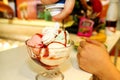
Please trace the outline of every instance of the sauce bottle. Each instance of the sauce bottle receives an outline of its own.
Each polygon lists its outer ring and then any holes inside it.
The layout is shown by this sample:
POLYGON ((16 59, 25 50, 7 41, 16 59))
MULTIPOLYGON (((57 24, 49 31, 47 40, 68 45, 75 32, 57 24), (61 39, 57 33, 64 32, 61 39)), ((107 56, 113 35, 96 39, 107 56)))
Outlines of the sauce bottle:
POLYGON ((106 34, 111 35, 115 33, 116 31, 116 27, 118 19, 118 4, 119 0, 110 0, 109 7, 107 12, 106 21, 106 34))

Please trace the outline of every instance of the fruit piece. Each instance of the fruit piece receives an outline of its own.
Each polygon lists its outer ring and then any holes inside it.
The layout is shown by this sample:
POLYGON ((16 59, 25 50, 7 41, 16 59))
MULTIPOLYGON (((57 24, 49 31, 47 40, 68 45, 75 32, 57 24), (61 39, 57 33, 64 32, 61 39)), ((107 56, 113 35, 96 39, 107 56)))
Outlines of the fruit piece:
POLYGON ((106 40, 106 35, 104 31, 105 30, 100 30, 100 32, 95 35, 90 37, 90 39, 96 40, 102 42, 103 44, 106 40))

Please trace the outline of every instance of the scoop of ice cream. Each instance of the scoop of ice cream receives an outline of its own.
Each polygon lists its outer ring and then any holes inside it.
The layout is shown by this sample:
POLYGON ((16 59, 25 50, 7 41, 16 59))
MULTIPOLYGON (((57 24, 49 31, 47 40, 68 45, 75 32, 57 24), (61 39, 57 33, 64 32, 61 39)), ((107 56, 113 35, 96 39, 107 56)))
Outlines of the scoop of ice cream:
POLYGON ((47 47, 51 47, 53 48, 49 48, 49 56, 45 57, 43 56, 46 54, 45 51, 46 53, 45 49, 42 50, 40 56, 41 57, 40 61, 45 64, 51 66, 53 66, 58 65, 64 62, 69 56, 70 51, 70 47, 66 47, 62 44, 57 43, 53 43, 51 44, 47 47), (54 49, 54 47, 55 47, 55 48, 54 49), (60 49, 60 47, 61 47, 61 48, 60 49))
POLYGON ((64 45, 65 47, 70 45, 70 37, 68 32, 64 30, 60 30, 62 31, 59 31, 59 33, 56 37, 54 41, 57 42, 58 42, 64 45))
POLYGON ((58 35, 58 31, 60 26, 59 23, 56 23, 54 28, 50 27, 48 27, 44 28, 42 33, 43 35, 42 39, 43 43, 43 44, 47 45, 53 41, 54 41, 56 35, 58 35))
POLYGON ((32 38, 27 41, 27 45, 34 47, 41 47, 42 43, 42 38, 41 40, 42 35, 40 34, 36 34, 32 36, 32 38))
POLYGON ((44 32, 43 33, 43 37, 42 38, 43 44, 47 45, 52 42, 55 38, 56 35, 58 34, 57 31, 53 30, 55 29, 52 30, 52 28, 45 28, 44 32))

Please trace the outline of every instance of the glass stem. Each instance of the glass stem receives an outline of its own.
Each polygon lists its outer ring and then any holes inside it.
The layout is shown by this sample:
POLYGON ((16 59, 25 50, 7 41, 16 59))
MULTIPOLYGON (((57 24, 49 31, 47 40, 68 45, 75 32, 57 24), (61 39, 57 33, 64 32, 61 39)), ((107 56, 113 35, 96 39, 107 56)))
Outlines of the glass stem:
POLYGON ((48 80, 64 80, 64 76, 60 71, 58 68, 57 68, 50 70, 46 70, 45 72, 41 73, 36 76, 36 80, 42 80, 43 79, 48 80), (43 78, 41 79, 39 78, 43 78))

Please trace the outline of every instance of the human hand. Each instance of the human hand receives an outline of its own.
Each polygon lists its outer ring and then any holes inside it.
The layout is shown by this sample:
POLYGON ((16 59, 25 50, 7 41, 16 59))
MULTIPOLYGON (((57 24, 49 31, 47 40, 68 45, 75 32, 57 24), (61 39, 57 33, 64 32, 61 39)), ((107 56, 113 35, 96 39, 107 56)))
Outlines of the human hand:
POLYGON ((86 41, 80 42, 80 46, 78 48, 78 52, 77 57, 79 65, 80 68, 86 71, 95 75, 101 80, 120 80, 120 73, 111 61, 108 53, 105 46, 101 43, 93 40, 86 39, 86 41))
POLYGON ((110 58, 105 46, 101 43, 94 40, 85 39, 87 40, 85 41, 80 42, 80 46, 78 48, 78 52, 77 57, 79 65, 80 68, 90 73, 97 75, 100 75, 98 74, 103 72, 101 71, 105 71, 108 69, 106 69, 110 63, 111 66, 111 63, 110 58))
MULTIPOLYGON (((64 8, 61 13, 58 14, 52 17, 52 21, 61 21, 66 18, 71 14, 75 4, 75 0, 66 0, 65 3, 64 8)), ((48 0, 50 1, 46 0, 42 0, 40 1, 44 4, 52 4, 58 1, 60 0, 48 0)))

